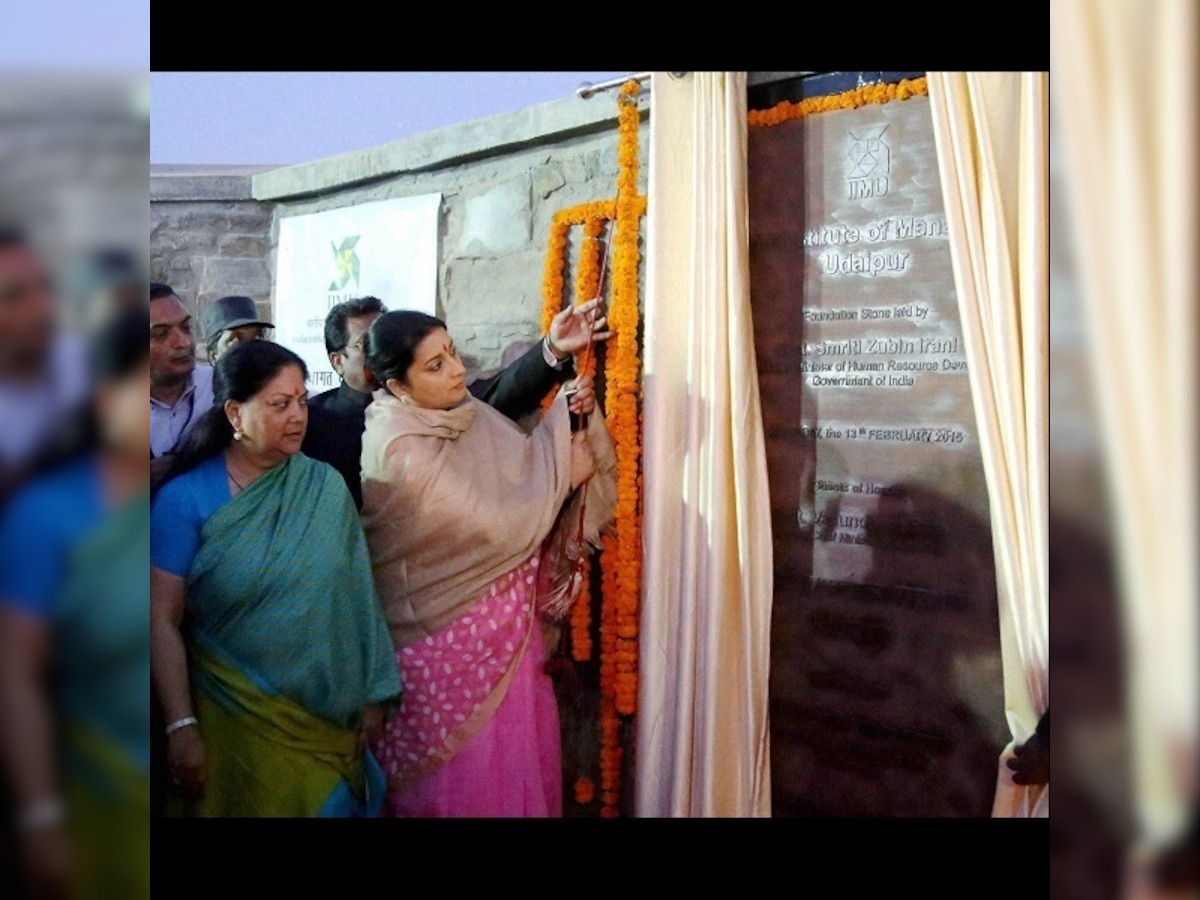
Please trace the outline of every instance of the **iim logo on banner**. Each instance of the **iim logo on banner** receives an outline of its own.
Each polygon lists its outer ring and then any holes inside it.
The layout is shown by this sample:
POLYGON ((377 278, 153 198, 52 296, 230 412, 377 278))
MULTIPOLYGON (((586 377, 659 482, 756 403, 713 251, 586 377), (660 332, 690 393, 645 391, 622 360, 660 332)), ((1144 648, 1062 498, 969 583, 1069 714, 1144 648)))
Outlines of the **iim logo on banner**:
POLYGON ((355 287, 359 286, 360 264, 355 248, 361 236, 352 236, 344 239, 339 247, 331 242, 335 266, 336 276, 329 286, 329 291, 342 290, 353 276, 355 287))
POLYGON ((888 193, 890 168, 890 148, 884 141, 882 136, 889 126, 884 125, 856 133, 848 132, 851 141, 847 154, 849 164, 847 178, 849 190, 849 199, 854 200, 881 196, 888 193))

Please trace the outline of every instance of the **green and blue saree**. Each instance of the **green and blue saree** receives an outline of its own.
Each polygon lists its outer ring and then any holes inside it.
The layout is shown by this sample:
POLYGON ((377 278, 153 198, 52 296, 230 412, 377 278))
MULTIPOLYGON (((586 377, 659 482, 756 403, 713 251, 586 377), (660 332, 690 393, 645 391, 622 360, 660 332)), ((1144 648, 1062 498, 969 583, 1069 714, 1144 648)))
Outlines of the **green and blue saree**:
MULTIPOLYGON (((375 815, 382 804, 385 781, 372 756, 355 745, 363 707, 378 702, 390 711, 399 702, 400 682, 392 642, 377 599, 366 545, 356 508, 339 473, 329 466, 298 453, 251 483, 247 489, 222 505, 201 525, 199 546, 186 575, 185 639, 188 643, 195 711, 206 753, 206 788, 201 800, 173 803, 175 813, 205 816, 297 817, 375 815)), ((168 483, 155 502, 170 503, 181 494, 168 483)))
POLYGON ((0 528, 0 604, 42 620, 52 640, 52 683, 56 743, 74 861, 70 896, 76 900, 150 897, 149 677, 150 647, 147 619, 149 589, 145 568, 149 545, 149 490, 111 508, 104 498, 99 461, 91 457, 63 465, 28 486, 6 509, 0 528))

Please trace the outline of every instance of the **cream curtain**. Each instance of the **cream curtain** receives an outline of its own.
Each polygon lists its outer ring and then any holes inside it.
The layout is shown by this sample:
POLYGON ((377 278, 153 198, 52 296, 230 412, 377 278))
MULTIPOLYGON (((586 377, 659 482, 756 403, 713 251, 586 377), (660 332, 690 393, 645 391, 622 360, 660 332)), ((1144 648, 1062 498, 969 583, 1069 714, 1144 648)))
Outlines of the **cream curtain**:
POLYGON ((644 406, 644 565, 635 809, 638 816, 770 816, 768 686, 773 579, 767 472, 749 301, 746 73, 697 73, 678 79, 654 72, 651 95, 644 406))
POLYGON ((1048 510, 1048 319, 1049 312, 1048 173, 1048 73, 934 73, 930 72, 928 86, 962 328, 989 496, 998 586, 1006 713, 1012 736, 999 761, 993 816, 1018 817, 1048 814, 1048 788, 1016 786, 1005 763, 1015 745, 1028 740, 1049 703, 1047 526, 1048 510))
POLYGON ((1196 364, 1197 354, 1196 205, 1197 8, 1192 0, 1086 2, 1081 0, 1051 2, 1051 30, 1055 67, 1055 111, 1060 132, 1090 353, 1121 572, 1135 793, 1142 849, 1151 851, 1173 840, 1186 822, 1188 800, 1195 801, 1197 673, 1196 562, 1196 364))

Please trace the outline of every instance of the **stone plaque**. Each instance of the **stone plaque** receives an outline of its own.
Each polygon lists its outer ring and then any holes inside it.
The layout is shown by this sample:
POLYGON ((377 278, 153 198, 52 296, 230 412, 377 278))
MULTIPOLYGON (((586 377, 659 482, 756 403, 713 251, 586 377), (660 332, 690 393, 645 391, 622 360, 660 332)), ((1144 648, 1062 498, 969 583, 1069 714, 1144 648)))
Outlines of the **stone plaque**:
POLYGON ((998 755, 1005 742, 997 612, 987 498, 957 304, 928 100, 918 97, 751 129, 749 150, 752 296, 771 485, 776 579, 772 676, 772 728, 775 813, 850 815, 989 815, 998 755))

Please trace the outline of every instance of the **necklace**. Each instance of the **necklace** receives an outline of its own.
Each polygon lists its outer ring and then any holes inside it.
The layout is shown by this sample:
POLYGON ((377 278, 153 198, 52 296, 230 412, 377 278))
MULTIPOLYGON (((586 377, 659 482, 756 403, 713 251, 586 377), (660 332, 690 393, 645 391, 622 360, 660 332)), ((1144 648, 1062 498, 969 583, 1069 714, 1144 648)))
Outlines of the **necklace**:
POLYGON ((245 490, 245 486, 233 475, 232 469, 227 462, 226 467, 227 473, 230 479, 238 488, 240 493, 245 490))

